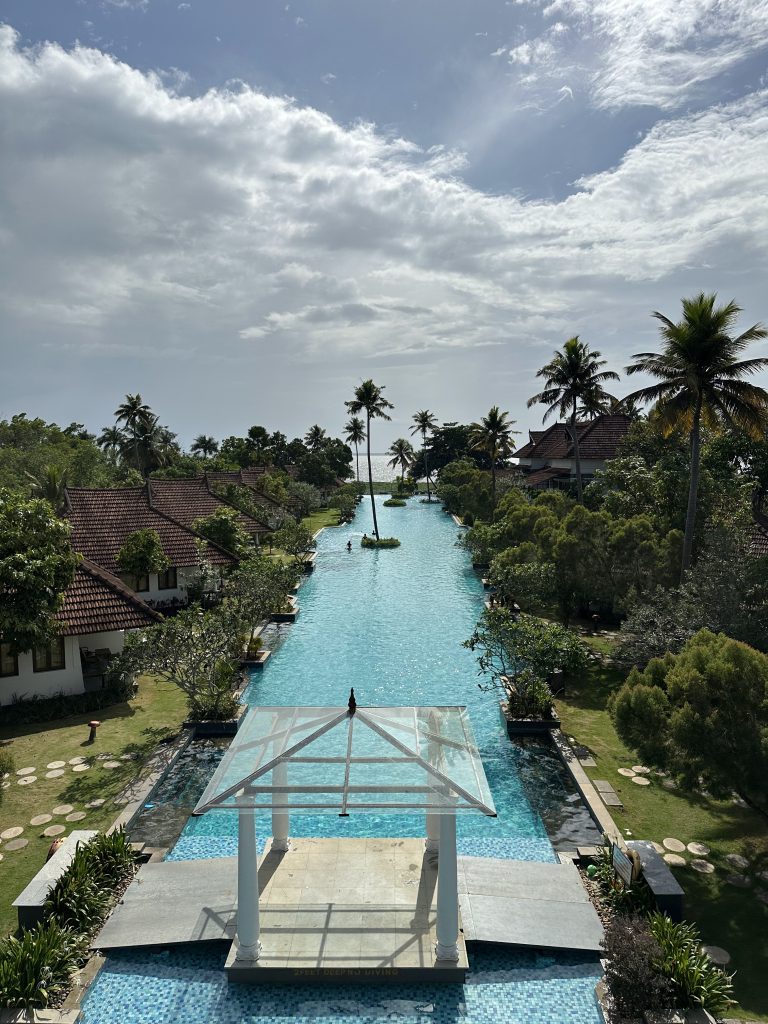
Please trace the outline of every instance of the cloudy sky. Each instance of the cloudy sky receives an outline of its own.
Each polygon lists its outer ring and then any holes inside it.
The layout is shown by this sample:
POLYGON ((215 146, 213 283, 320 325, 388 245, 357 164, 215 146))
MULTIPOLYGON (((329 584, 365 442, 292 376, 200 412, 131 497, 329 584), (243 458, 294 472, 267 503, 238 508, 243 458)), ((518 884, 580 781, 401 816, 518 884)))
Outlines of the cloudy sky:
POLYGON ((768 318, 768 0, 115 0, 0 0, 0 418, 22 410, 59 421, 104 426, 124 393, 138 391, 186 443, 200 431, 220 437, 259 423, 294 436, 315 420, 338 431, 354 383, 371 375, 396 405, 393 423, 379 429, 377 449, 403 433, 413 411, 428 406, 442 419, 472 420, 497 403, 525 429, 539 424, 539 411, 524 408, 536 388, 535 371, 566 338, 577 332, 620 370, 631 354, 657 344, 652 309, 677 317, 681 296, 710 289, 744 306, 744 325, 768 318))

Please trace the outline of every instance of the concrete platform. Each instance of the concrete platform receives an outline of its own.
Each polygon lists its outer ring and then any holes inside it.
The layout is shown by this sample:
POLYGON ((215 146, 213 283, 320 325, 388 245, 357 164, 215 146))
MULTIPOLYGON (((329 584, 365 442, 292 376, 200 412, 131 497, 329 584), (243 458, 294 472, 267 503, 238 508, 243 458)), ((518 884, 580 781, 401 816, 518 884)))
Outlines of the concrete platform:
POLYGON ((570 863, 559 864, 465 857, 459 859, 458 889, 465 941, 599 953, 603 929, 574 865, 570 863))

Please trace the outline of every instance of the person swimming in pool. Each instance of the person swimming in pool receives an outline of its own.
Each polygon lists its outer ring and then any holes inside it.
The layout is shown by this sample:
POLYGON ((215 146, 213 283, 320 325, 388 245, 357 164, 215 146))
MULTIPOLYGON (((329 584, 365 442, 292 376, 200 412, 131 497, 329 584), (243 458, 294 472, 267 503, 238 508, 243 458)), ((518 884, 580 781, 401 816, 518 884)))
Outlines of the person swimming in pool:
POLYGON ((352 550, 352 545, 351 540, 348 540, 346 547, 348 552, 351 552, 352 550))

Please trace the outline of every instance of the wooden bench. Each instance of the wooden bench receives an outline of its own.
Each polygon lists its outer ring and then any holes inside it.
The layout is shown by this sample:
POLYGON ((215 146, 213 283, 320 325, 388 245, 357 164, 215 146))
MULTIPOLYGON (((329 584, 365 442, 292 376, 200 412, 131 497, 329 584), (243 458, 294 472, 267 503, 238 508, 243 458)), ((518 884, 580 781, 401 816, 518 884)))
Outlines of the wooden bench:
POLYGON ((643 875, 653 894, 658 908, 676 922, 682 921, 684 917, 684 891, 675 878, 671 870, 663 858, 654 848, 651 842, 646 840, 628 840, 626 844, 628 848, 637 852, 640 858, 643 875))
POLYGON ((79 843, 88 843, 98 833, 94 830, 74 830, 64 841, 54 854, 37 873, 13 903, 17 910, 19 929, 33 929, 43 918, 44 905, 50 889, 69 866, 79 843))

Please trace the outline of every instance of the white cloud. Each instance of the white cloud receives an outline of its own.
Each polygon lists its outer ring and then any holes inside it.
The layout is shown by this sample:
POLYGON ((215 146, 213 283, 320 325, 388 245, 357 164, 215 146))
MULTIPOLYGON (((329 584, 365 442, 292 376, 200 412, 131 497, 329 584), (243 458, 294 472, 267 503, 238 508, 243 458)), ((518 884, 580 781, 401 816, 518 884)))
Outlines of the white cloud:
POLYGON ((336 80, 337 77, 334 73, 328 72, 319 77, 322 83, 327 85, 336 80))
MULTIPOLYGON (((480 193, 461 181, 462 156, 441 148, 423 152, 406 140, 385 136, 366 123, 344 128, 323 113, 243 87, 189 98, 157 76, 143 73, 91 48, 68 51, 49 44, 23 52, 13 31, 0 27, 0 133, 4 141, 0 194, 0 357, 51 350, 88 360, 79 373, 90 387, 100 358, 150 360, 156 369, 167 358, 172 391, 188 365, 188 389, 210 385, 209 361, 226 365, 227 387, 236 388, 256 371, 296 381, 296 360, 342 366, 355 377, 367 362, 411 358, 424 368, 408 387, 438 372, 442 388, 490 399, 489 380, 509 404, 527 388, 541 353, 577 330, 605 349, 619 366, 637 348, 627 323, 652 331, 647 313, 701 287, 736 291, 754 320, 768 261, 768 209, 764 186, 768 154, 768 95, 764 92, 654 127, 612 168, 578 182, 576 193, 557 203, 480 193)), ((340 401, 339 395, 307 393, 304 401, 340 401)), ((266 395, 264 401, 286 406, 285 396, 266 395)), ((117 389, 141 385, 121 375, 117 389)), ((36 384, 49 371, 40 364, 36 384)))

